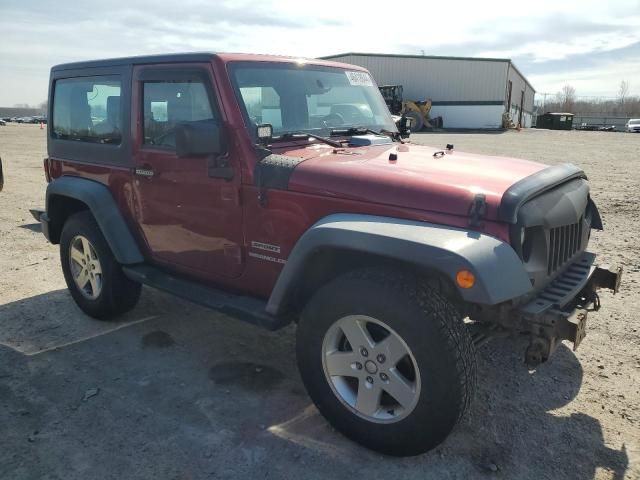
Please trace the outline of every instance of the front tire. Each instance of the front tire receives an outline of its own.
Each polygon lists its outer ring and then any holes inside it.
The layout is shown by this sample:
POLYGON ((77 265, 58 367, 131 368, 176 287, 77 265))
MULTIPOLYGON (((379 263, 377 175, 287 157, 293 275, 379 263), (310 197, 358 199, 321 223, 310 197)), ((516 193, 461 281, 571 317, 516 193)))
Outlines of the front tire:
POLYGON ((401 272, 382 269, 366 269, 348 273, 322 287, 305 307, 297 330, 297 352, 298 364, 305 387, 319 410, 334 427, 353 440, 369 448, 387 454, 401 456, 417 455, 433 448, 444 440, 468 408, 475 388, 476 380, 475 352, 472 341, 464 326, 462 317, 451 302, 439 292, 419 279, 401 272))
POLYGON ((130 310, 137 304, 141 291, 141 284, 133 281, 126 277, 121 269, 94 218, 90 212, 84 210, 69 217, 65 223, 60 238, 60 251, 61 263, 66 283, 73 298, 82 311, 96 319, 107 320, 130 310))

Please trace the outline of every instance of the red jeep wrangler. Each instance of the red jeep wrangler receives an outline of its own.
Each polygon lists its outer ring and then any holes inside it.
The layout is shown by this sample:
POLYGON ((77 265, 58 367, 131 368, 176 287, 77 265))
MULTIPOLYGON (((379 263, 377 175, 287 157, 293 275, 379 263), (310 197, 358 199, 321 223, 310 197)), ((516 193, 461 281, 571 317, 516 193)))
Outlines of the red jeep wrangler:
POLYGON ((551 167, 527 161, 474 155, 407 143, 397 128, 370 74, 360 67, 332 62, 257 55, 206 54, 152 56, 73 63, 53 67, 50 78, 46 210, 41 216, 44 235, 60 248, 63 273, 73 298, 86 314, 106 320, 135 307, 143 283, 273 330, 297 322, 297 358, 303 382, 318 409, 339 431, 370 448, 394 455, 419 454, 442 442, 469 406, 476 381, 474 345, 500 330, 524 334, 531 339, 524 359, 532 367, 547 359, 563 338, 578 344, 585 334, 586 311, 599 305, 596 288, 618 289, 620 274, 596 267, 593 254, 586 251, 591 229, 603 228, 582 169, 568 164, 551 167))

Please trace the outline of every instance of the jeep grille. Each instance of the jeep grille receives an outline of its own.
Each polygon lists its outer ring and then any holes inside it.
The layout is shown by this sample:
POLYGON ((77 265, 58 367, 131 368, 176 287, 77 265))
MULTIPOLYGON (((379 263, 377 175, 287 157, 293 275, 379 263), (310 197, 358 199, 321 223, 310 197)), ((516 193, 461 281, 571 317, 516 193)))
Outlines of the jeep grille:
POLYGON ((565 265, 578 252, 582 250, 582 246, 583 218, 581 217, 577 223, 570 224, 550 229, 549 236, 549 246, 547 264, 547 273, 550 275, 565 265))

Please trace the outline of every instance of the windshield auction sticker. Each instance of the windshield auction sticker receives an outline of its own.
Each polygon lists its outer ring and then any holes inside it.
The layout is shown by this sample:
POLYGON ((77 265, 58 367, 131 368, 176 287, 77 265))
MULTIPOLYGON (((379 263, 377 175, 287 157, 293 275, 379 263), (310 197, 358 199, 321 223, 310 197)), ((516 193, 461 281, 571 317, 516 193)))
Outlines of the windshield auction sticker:
POLYGON ((349 81, 352 86, 373 86, 373 83, 369 74, 365 72, 355 71, 344 71, 349 81))

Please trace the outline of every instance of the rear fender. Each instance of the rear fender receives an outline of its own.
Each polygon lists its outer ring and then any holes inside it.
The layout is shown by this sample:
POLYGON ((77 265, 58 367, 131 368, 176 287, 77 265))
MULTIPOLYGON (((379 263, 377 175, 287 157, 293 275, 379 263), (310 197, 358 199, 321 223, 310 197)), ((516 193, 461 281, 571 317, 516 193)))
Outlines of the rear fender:
POLYGON ((68 213, 55 208, 54 204, 62 199, 73 199, 86 205, 93 215, 118 262, 122 264, 133 264, 143 262, 143 257, 115 201, 108 188, 104 185, 95 181, 73 176, 63 176, 49 183, 46 192, 46 214, 49 224, 50 238, 52 242, 57 243, 57 238, 68 213))

